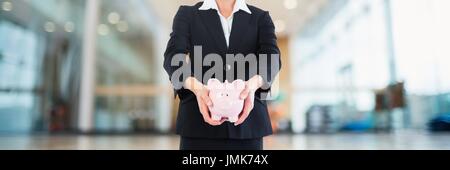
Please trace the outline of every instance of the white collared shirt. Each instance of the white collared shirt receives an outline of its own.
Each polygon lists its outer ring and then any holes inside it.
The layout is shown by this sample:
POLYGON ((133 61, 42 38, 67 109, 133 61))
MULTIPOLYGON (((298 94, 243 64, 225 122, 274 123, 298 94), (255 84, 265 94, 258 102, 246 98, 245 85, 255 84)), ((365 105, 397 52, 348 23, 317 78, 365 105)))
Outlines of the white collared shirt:
POLYGON ((242 10, 250 14, 251 14, 251 12, 246 3, 245 0, 236 0, 234 8, 232 14, 231 13, 230 17, 226 18, 220 13, 218 6, 215 0, 204 0, 204 1, 203 5, 198 9, 200 10, 204 10, 215 9, 220 17, 221 23, 224 33, 226 41, 227 47, 229 47, 229 42, 232 29, 233 19, 234 14, 240 10, 242 10))

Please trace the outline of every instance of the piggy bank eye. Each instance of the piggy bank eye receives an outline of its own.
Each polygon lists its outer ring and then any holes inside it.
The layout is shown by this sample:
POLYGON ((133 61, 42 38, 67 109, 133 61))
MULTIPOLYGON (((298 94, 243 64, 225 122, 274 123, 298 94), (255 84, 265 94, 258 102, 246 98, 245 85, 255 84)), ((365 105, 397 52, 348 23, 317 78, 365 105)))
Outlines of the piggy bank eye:
POLYGON ((227 98, 229 95, 230 94, 226 94, 227 98))

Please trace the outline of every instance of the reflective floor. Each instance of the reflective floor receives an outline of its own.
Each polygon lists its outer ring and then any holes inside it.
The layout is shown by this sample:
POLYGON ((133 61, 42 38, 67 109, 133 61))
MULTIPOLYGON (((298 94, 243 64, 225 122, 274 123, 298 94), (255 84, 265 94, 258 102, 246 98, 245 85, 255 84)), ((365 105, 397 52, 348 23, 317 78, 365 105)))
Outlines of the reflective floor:
MULTIPOLYGON (((431 134, 426 132, 416 131, 408 131, 389 134, 343 134, 321 135, 278 135, 265 138, 265 149, 270 150, 338 150, 342 149, 359 150, 421 150, 425 149, 438 150, 450 150, 450 134, 431 134)), ((0 149, 3 150, 29 149, 34 150, 78 150, 76 149, 86 150, 177 150, 179 144, 177 136, 149 135, 115 135, 111 136, 105 135, 100 135, 96 136, 90 135, 81 135, 77 136, 63 135, 50 136, 40 135, 31 136, 21 135, 0 135, 0 149)))

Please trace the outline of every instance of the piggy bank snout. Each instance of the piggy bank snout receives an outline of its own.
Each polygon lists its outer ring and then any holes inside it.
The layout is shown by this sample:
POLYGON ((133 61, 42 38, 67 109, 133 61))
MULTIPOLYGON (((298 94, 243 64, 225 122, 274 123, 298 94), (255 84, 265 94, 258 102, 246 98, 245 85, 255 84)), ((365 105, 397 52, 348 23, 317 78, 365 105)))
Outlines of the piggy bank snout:
POLYGON ((216 105, 217 103, 217 107, 221 109, 230 109, 232 107, 236 107, 240 105, 243 101, 238 99, 233 99, 235 100, 224 100, 215 102, 216 105))
POLYGON ((239 96, 240 95, 233 94, 229 94, 227 97, 226 95, 222 96, 223 95, 219 94, 212 98, 211 98, 213 102, 213 106, 210 108, 214 110, 212 111, 223 116, 227 115, 231 116, 234 115, 238 115, 242 110, 244 104, 244 100, 241 100, 239 96))
POLYGON ((209 97, 210 95, 213 105, 209 107, 211 114, 213 120, 220 120, 224 118, 233 123, 237 121, 242 110, 244 106, 244 100, 240 100, 240 94, 245 87, 245 83, 241 80, 237 80, 232 83, 227 82, 223 83, 216 79, 211 79, 208 83, 208 87, 210 91, 209 97))

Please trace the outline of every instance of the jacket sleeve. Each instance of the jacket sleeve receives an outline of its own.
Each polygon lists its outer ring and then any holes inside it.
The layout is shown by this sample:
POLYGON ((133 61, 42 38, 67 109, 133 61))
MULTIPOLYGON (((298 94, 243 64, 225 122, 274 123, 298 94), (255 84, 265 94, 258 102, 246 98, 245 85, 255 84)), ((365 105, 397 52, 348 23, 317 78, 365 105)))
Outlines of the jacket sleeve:
MULTIPOLYGON (((181 6, 178 11, 173 20, 172 33, 170 34, 170 38, 167 45, 164 55, 164 68, 170 78, 175 71, 181 67, 181 63, 176 66, 172 66, 172 59, 177 55, 186 55, 190 53, 189 49, 190 45, 190 26, 189 26, 191 15, 189 11, 189 7, 185 6, 181 6)), ((184 79, 179 81, 184 83, 184 79)), ((174 90, 179 90, 178 88, 174 90)))
POLYGON ((277 44, 277 38, 275 32, 275 27, 271 18, 268 12, 264 12, 264 13, 260 18, 258 24, 259 29, 258 36, 258 41, 259 39, 258 46, 258 55, 264 54, 267 55, 267 65, 263 65, 259 67, 267 67, 265 68, 260 68, 258 74, 262 76, 264 81, 264 84, 261 90, 265 92, 269 92, 275 78, 279 72, 281 68, 281 63, 280 52, 279 48, 277 44))

